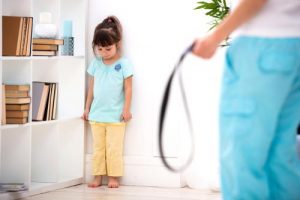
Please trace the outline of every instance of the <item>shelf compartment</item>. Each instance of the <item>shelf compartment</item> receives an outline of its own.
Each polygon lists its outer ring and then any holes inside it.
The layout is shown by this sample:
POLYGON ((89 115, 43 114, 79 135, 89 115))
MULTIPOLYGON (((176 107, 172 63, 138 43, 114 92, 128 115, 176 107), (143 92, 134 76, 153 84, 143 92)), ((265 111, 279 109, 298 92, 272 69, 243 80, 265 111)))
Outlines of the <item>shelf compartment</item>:
POLYGON ((46 62, 43 60, 33 60, 32 63, 32 81, 49 82, 59 82, 59 78, 58 75, 59 71, 58 60, 54 60, 54 59, 52 60, 47 60, 47 62, 46 62))
POLYGON ((85 74, 85 64, 83 59, 80 63, 78 60, 59 60, 58 64, 59 68, 59 73, 58 96, 59 94, 58 102, 57 119, 61 119, 77 117, 82 115, 84 108, 84 98, 77 98, 80 97, 84 97, 84 93, 85 89, 84 90, 85 74))
POLYGON ((11 16, 31 16, 31 4, 26 1, 18 1, 6 0, 2 0, 2 15, 11 16))
POLYGON ((54 183, 58 181, 58 166, 59 146, 59 135, 58 128, 57 124, 39 124, 42 126, 32 126, 32 135, 31 168, 31 180, 34 182, 40 182, 47 183, 51 182, 54 183))
MULTIPOLYGON (((34 19, 33 22, 33 27, 34 29, 37 23, 38 25, 39 21, 39 17, 41 12, 50 12, 51 14, 51 23, 55 24, 57 26, 57 30, 59 30, 60 22, 60 0, 44 1, 46 0, 32 0, 33 12, 34 19)), ((33 34, 33 38, 36 37, 34 33, 33 34)), ((59 36, 59 34, 56 35, 59 36)))
POLYGON ((74 55, 85 55, 85 49, 86 51, 85 44, 85 31, 81 28, 85 27, 85 20, 86 16, 85 15, 87 7, 86 6, 86 2, 83 0, 61 0, 60 11, 61 14, 60 19, 62 24, 61 25, 61 29, 60 34, 62 37, 63 31, 62 27, 64 20, 71 20, 72 22, 73 29, 74 45, 74 55))
POLYGON ((24 183, 29 186, 30 180, 30 175, 31 139, 30 126, 26 126, 24 127, 20 127, 13 129, 1 130, 1 154, 0 179, 2 183, 7 182, 24 183))
POLYGON ((30 84, 31 82, 31 61, 29 60, 24 60, 20 61, 14 60, 7 60, 2 62, 2 83, 7 84, 30 84))
POLYGON ((59 181, 83 177, 84 167, 84 133, 83 135, 84 129, 84 121, 81 119, 77 119, 73 120, 63 121, 59 123, 59 136, 60 140, 59 157, 59 181))

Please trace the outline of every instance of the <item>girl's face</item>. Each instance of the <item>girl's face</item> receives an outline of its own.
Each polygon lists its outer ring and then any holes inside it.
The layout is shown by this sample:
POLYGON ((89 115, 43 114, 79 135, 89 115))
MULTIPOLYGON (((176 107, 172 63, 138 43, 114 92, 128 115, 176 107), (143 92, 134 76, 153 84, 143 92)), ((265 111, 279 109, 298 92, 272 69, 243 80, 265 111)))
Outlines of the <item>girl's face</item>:
POLYGON ((115 43, 114 45, 106 46, 107 47, 97 46, 97 48, 98 52, 101 57, 105 60, 113 59, 117 54, 117 46, 115 43))

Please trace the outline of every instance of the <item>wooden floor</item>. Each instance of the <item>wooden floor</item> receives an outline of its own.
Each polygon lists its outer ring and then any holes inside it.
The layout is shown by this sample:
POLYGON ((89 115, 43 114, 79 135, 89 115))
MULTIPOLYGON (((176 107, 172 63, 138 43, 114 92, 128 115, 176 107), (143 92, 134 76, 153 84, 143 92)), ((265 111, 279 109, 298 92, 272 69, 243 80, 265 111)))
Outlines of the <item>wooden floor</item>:
POLYGON ((104 186, 97 188, 88 188, 87 185, 80 185, 72 187, 63 189, 38 195, 23 199, 21 200, 220 200, 221 196, 219 192, 204 190, 195 190, 187 188, 172 189, 168 188, 148 187, 126 186, 122 186, 116 189, 110 189, 104 186))

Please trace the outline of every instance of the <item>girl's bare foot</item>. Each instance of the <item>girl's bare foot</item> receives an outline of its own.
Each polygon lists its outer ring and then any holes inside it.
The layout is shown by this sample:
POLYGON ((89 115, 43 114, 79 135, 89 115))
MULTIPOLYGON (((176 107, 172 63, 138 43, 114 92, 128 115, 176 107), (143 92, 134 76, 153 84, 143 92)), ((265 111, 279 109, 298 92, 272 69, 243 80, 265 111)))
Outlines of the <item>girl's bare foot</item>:
POLYGON ((93 188, 98 187, 102 185, 102 176, 98 175, 96 176, 95 176, 94 180, 88 184, 88 187, 92 187, 93 188))
POLYGON ((119 182, 117 177, 108 177, 109 181, 108 179, 108 188, 118 188, 119 186, 119 182))

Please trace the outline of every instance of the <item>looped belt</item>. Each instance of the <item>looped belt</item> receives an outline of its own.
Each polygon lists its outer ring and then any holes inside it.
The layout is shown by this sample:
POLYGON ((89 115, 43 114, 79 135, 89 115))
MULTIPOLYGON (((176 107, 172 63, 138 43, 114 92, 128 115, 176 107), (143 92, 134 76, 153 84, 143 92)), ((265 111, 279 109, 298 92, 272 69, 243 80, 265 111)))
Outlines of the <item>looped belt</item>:
POLYGON ((165 167, 171 171, 175 172, 179 172, 182 171, 188 167, 192 160, 194 153, 194 145, 193 140, 191 140, 192 142, 190 154, 186 162, 181 166, 177 168, 176 168, 172 166, 167 162, 163 147, 163 131, 165 116, 169 100, 169 97, 172 84, 175 74, 179 72, 178 76, 179 78, 180 89, 184 107, 186 115, 188 121, 189 131, 191 135, 191 138, 193 138, 193 128, 191 119, 190 112, 187 102, 186 96, 182 79, 180 68, 183 61, 187 54, 192 51, 193 47, 194 47, 194 43, 188 47, 183 53, 180 57, 171 74, 168 80, 166 87, 164 91, 163 99, 161 105, 159 119, 159 129, 158 136, 159 149, 160 157, 165 167))

